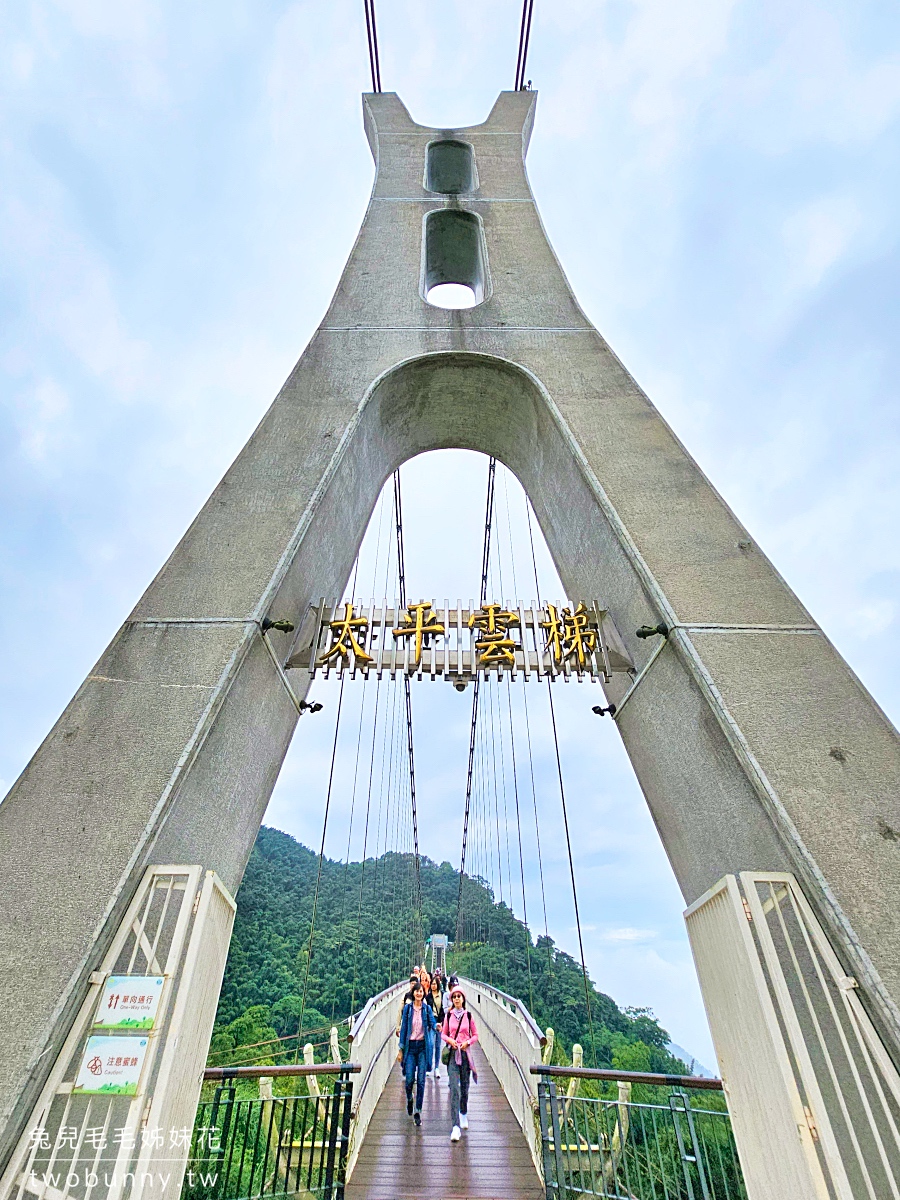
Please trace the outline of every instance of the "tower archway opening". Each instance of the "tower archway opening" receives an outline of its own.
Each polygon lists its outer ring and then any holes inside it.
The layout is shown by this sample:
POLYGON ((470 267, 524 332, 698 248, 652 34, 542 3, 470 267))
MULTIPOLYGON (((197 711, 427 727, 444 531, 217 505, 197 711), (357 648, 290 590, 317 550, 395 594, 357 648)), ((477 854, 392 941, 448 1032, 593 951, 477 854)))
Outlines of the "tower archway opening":
POLYGON ((454 139, 443 139, 429 144, 426 154, 425 186, 427 190, 447 195, 454 195, 474 192, 478 186, 474 152, 471 145, 454 139))
POLYGON ((421 293, 427 302, 443 308, 470 308, 486 299, 488 292, 487 280, 488 276, 483 232, 480 220, 476 214, 456 209, 441 209, 427 214, 425 218, 422 281, 421 293))
MULTIPOLYGON (((658 1013, 664 1025, 703 1062, 714 1060, 684 931, 678 887, 613 721, 597 719, 591 706, 606 703, 599 683, 552 684, 571 811, 578 888, 583 910, 596 914, 584 929, 588 973, 614 996, 635 997, 658 1013)), ((577 957, 566 849, 559 824, 560 796, 550 725, 548 684, 524 683, 520 674, 513 683, 494 679, 482 684, 467 875, 483 878, 520 919, 527 915, 534 939, 545 936, 544 906, 552 939, 577 957), (514 796, 518 788, 522 808, 524 889, 519 874, 514 796), (487 817, 496 797, 500 826, 487 817), (538 818, 543 838, 543 866, 538 848, 538 818)), ((435 602, 436 610, 479 602, 488 457, 482 452, 450 447, 418 453, 401 464, 407 600, 435 602)), ((439 679, 413 682, 420 849, 425 858, 459 867, 473 684, 458 690, 439 679)), ((382 802, 381 746, 402 685, 373 677, 345 687, 326 856, 344 857, 351 822, 350 860, 384 852, 384 831, 364 845, 366 782, 375 744, 373 828, 382 802), (360 723, 365 725, 355 816, 353 787, 360 723), (376 692, 379 696, 377 742, 372 740, 376 692)), ((508 606, 566 602, 567 590, 515 471, 498 462, 486 596, 508 606)), ((325 703, 317 722, 301 720, 264 821, 315 848, 321 836, 321 807, 310 799, 326 795, 341 684, 336 676, 316 679, 310 697, 325 703)), ((341 603, 355 602, 358 616, 371 601, 396 603, 396 547, 390 478, 375 504, 341 603)), ((494 982, 508 990, 528 986, 500 974, 494 982)), ((485 929, 475 938, 467 906, 466 939, 485 941, 485 929)), ((452 390, 459 394, 463 379, 455 376, 452 390)))

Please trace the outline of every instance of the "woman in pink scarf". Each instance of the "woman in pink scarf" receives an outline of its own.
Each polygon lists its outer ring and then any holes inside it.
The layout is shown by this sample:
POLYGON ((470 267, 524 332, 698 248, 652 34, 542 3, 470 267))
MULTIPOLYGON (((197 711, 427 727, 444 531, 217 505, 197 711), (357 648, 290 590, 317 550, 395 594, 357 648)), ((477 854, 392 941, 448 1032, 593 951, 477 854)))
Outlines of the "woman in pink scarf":
POLYGON ((441 1033, 444 1043, 449 1049, 448 1071, 450 1092, 452 1127, 450 1141, 460 1141, 461 1129, 469 1129, 467 1112, 470 1075, 477 1081, 477 1076, 467 1049, 479 1038, 473 1014, 467 1011, 465 993, 458 987, 453 987, 450 992, 451 1008, 445 1015, 441 1033))

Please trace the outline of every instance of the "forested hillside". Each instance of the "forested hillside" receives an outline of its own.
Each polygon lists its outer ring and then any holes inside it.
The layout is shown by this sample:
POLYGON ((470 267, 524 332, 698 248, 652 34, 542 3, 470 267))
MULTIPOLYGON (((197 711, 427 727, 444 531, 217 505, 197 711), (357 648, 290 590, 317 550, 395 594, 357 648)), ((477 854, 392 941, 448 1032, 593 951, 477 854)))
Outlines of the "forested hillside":
MULTIPOLYGON (((320 1042, 313 1034, 359 1010, 368 997, 409 974, 416 942, 411 920, 415 883, 411 856, 391 853, 359 864, 323 860, 311 963, 307 966, 310 926, 318 869, 318 856, 279 830, 262 827, 239 892, 235 928, 222 991, 212 1052, 215 1063, 246 1061, 255 1056, 278 1060, 286 1051, 293 1057, 305 985, 303 1033, 320 1042), (293 1039, 281 1045, 258 1046, 276 1037, 293 1039)), ((586 1065, 593 1059, 584 982, 580 964, 544 936, 534 941, 505 903, 496 903, 487 885, 467 878, 464 890, 465 928, 470 941, 452 950, 449 966, 460 974, 484 980, 518 997, 529 1007, 538 1023, 556 1030, 559 1054, 565 1056, 576 1040, 584 1046, 586 1065)), ((647 1010, 621 1010, 610 997, 590 986, 596 1066, 684 1073, 687 1068, 664 1049, 670 1038, 647 1010)), ((421 860, 422 907, 425 933, 455 934, 459 876, 450 864, 421 860)))

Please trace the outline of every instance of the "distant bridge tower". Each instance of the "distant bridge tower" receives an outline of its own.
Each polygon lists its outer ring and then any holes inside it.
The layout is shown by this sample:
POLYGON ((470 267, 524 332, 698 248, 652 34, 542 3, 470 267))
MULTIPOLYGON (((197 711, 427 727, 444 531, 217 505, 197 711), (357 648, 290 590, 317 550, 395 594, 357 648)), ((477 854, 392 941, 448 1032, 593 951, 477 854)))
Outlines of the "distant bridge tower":
POLYGON ((365 126, 378 171, 367 215, 325 319, 262 422, 0 807, 0 1164, 9 1163, 6 1185, 21 1177, 29 1125, 68 1095, 108 974, 132 975, 131 945, 145 978, 165 977, 171 1003, 156 1019, 140 1089, 160 1121, 182 1110, 210 1027, 228 938, 230 906, 296 723, 307 682, 303 670, 283 672, 298 636, 266 625, 288 617, 298 628, 317 597, 341 595, 375 501, 389 474, 415 454, 448 446, 495 455, 517 475, 529 495, 569 597, 602 598, 637 671, 608 686, 620 732, 689 907, 688 923, 752 1197, 857 1196, 866 1176, 882 1197, 896 1168, 900 1015, 900 742, 889 722, 579 308, 544 233, 523 167, 537 100, 533 92, 505 92, 483 125, 446 131, 416 125, 394 93, 364 97, 365 126), (445 311, 424 300, 430 286, 449 281, 471 285, 478 303, 468 311, 445 311), (201 890, 195 868, 216 872, 201 890))
POLYGON ((446 957, 449 941, 448 935, 443 934, 433 934, 428 940, 430 952, 430 973, 434 974, 437 969, 446 976, 446 957))

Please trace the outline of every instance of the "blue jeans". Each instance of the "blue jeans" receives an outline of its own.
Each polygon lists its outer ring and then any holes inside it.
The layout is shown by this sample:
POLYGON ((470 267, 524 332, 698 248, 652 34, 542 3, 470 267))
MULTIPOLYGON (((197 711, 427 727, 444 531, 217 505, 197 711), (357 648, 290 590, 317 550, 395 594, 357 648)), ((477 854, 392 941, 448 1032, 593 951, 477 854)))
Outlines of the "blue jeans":
POLYGON ((424 1097, 426 1062, 426 1043, 425 1039, 414 1041, 409 1041, 403 1062, 406 1096, 408 1101, 412 1098, 413 1084, 414 1078, 416 1082, 416 1100, 415 1107, 416 1111, 421 1111, 424 1097))
POLYGON ((441 1032, 435 1031, 434 1035, 433 1058, 432 1056, 433 1067, 436 1071, 440 1066, 441 1062, 442 1042, 441 1032))

